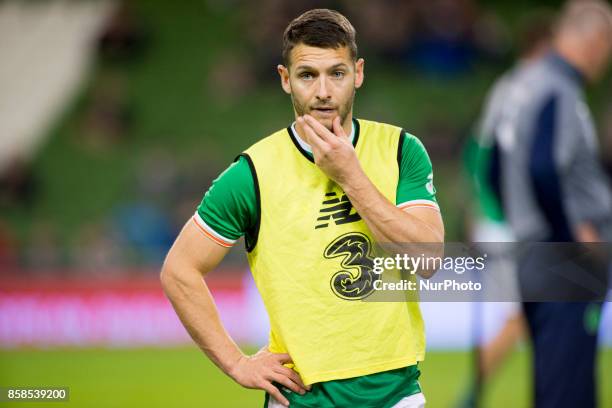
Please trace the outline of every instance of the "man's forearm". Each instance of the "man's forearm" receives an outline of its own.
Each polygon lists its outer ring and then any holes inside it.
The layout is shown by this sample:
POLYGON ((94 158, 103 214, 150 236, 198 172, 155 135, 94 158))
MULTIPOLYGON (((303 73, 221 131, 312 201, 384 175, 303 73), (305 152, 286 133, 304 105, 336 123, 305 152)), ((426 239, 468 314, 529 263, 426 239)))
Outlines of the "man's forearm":
MULTIPOLYGON (((429 209, 412 209, 408 212, 399 209, 381 194, 362 169, 354 149, 341 125, 340 117, 333 119, 333 133, 309 115, 297 118, 297 130, 305 134, 312 147, 315 164, 331 179, 340 185, 361 217, 372 232, 377 243, 390 253, 405 254, 416 251, 427 254, 432 257, 442 256, 443 248, 444 228, 440 214, 429 209), (406 246, 407 242, 421 246, 417 248, 412 245, 406 246), (439 245, 427 245, 432 242, 439 245)), ((429 277, 435 271, 424 270, 416 272, 422 276, 429 277)))
POLYGON ((206 274, 214 269, 227 253, 229 249, 204 236, 199 228, 193 221, 188 221, 167 255, 160 277, 163 288, 181 321, 195 342, 220 369, 243 387, 264 390, 284 405, 288 405, 288 401, 273 383, 281 384, 294 392, 303 394, 307 389, 297 373, 283 365, 293 361, 287 353, 272 353, 265 347, 253 356, 245 356, 226 331, 222 324, 211 294, 203 279, 206 274))
POLYGON ((343 189, 354 207, 366 223, 378 241, 382 243, 438 243, 443 241, 443 234, 427 223, 416 217, 398 208, 387 200, 377 189, 364 173, 342 184, 343 189))
POLYGON ((180 319, 192 338, 211 360, 225 373, 232 377, 232 369, 244 355, 226 331, 221 322, 218 312, 211 294, 201 275, 197 270, 189 271, 174 272, 168 269, 163 269, 161 276, 162 286, 180 319))

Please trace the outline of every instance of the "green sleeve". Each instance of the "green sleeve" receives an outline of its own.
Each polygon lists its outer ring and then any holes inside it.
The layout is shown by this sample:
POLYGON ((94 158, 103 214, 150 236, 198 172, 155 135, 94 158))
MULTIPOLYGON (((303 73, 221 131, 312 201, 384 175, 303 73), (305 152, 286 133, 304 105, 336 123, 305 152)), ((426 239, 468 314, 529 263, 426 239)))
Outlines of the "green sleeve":
POLYGON ((420 140, 411 134, 405 133, 401 150, 400 167, 396 198, 396 205, 401 205, 411 201, 420 200, 430 201, 436 204, 435 189, 433 182, 433 173, 431 161, 424 146, 420 140))
POLYGON ((491 163, 493 159, 493 147, 485 145, 481 141, 485 138, 479 137, 471 136, 466 145, 463 156, 464 164, 470 183, 471 190, 471 195, 475 197, 478 205, 479 215, 491 221, 498 222, 504 222, 504 217, 503 208, 496 195, 489 179, 489 174, 491 170, 491 163))
POLYGON ((228 240, 235 241, 257 224, 257 207, 255 187, 253 177, 247 160, 241 155, 238 160, 230 165, 212 184, 206 193, 197 209, 200 218, 215 232, 228 240))

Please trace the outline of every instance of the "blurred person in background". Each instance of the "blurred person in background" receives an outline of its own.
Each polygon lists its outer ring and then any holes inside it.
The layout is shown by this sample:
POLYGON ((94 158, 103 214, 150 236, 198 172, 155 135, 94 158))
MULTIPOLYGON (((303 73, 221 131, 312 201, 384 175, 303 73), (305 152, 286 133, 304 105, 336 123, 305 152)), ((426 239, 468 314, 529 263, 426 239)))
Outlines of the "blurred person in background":
MULTIPOLYGON (((607 102, 607 103, 604 115, 602 148, 604 168, 608 175, 608 177, 612 182, 612 97, 610 97, 607 102)), ((612 90, 608 91, 608 95, 612 95, 612 90)))
POLYGON ((477 124, 474 137, 469 140, 466 149, 466 166, 476 198, 475 207, 475 219, 471 229, 471 239, 475 242, 503 242, 513 240, 512 233, 504 218, 500 194, 496 181, 496 177, 499 172, 499 145, 500 127, 503 123, 506 103, 514 90, 521 83, 515 79, 521 77, 521 71, 528 69, 532 63, 539 61, 541 57, 550 52, 553 19, 551 12, 538 12, 527 17, 520 35, 518 61, 516 65, 497 80, 492 87, 486 98, 482 114, 477 124))
POLYGON ((571 286, 566 277, 576 278, 579 269, 569 254, 559 247, 571 250, 580 246, 537 246, 534 242, 570 243, 609 242, 612 232, 612 197, 608 183, 599 161, 596 132, 582 91, 585 81, 596 82, 605 73, 612 51, 612 9, 606 2, 597 0, 570 1, 566 6, 555 29, 552 51, 540 60, 521 69, 513 76, 513 85, 502 108, 496 138, 500 165, 492 183, 501 200, 504 217, 517 241, 531 243, 531 251, 519 260, 518 272, 524 312, 533 344, 535 407, 596 407, 595 365, 599 314, 607 284, 599 281, 595 291, 582 280, 571 286), (548 267, 544 265, 537 257, 547 259, 548 267), (555 301, 548 301, 550 293, 555 301))
POLYGON ((294 407, 423 407, 425 402, 418 379, 421 374, 417 365, 424 357, 424 330, 418 302, 357 302, 373 293, 372 243, 443 242, 444 228, 435 196, 432 167, 421 141, 396 126, 353 118, 353 100, 364 79, 364 59, 358 58, 354 27, 342 14, 328 9, 312 9, 293 20, 285 30, 283 45, 283 64, 277 67, 283 90, 291 96, 296 122, 253 145, 214 181, 193 218, 185 226, 167 256, 161 275, 163 288, 192 338, 215 364, 241 386, 266 390, 266 408, 290 405, 294 407), (269 345, 252 356, 245 356, 225 331, 203 277, 217 265, 242 234, 245 238, 250 267, 270 318, 271 329, 269 345))
POLYGON ((464 159, 474 197, 473 213, 470 227, 471 241, 481 243, 489 255, 488 269, 494 271, 495 278, 502 281, 516 303, 508 303, 502 310, 501 305, 497 304, 500 313, 505 313, 506 321, 494 338, 482 345, 478 345, 476 377, 474 388, 463 400, 460 406, 475 406, 481 390, 500 367, 519 341, 524 337, 525 325, 519 301, 518 285, 514 261, 498 251, 505 247, 494 244, 514 241, 513 234, 504 217, 500 194, 496 180, 499 175, 500 157, 497 138, 500 134, 507 102, 515 87, 520 87, 520 82, 514 80, 521 77, 521 71, 527 69, 550 51, 553 23, 553 12, 541 10, 530 14, 522 21, 518 43, 518 61, 514 67, 504 74, 495 82, 486 98, 482 115, 476 127, 475 135, 469 139, 466 145, 464 159))

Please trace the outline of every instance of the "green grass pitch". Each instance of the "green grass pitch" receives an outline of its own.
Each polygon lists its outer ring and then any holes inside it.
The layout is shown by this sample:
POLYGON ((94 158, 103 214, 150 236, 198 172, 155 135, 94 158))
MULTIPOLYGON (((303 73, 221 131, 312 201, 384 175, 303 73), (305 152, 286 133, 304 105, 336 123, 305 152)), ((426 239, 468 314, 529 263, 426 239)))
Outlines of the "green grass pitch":
MULTIPOLYGON (((263 392, 243 389, 221 373, 204 356, 200 351, 194 347, 170 349, 134 349, 122 350, 100 349, 8 350, 0 351, 0 386, 70 386, 70 402, 43 403, 39 402, 0 403, 0 407, 32 408, 69 406, 74 407, 200 407, 231 408, 262 407, 263 392)), ((470 367, 471 355, 465 352, 430 352, 421 366, 422 373, 421 382, 428 401, 427 408, 452 408, 470 383, 471 375, 470 367)), ((513 354, 508 362, 487 389, 484 407, 527 407, 530 392, 528 360, 528 350, 520 350, 513 354)), ((612 348, 601 352, 599 363, 600 406, 612 408, 612 348)))

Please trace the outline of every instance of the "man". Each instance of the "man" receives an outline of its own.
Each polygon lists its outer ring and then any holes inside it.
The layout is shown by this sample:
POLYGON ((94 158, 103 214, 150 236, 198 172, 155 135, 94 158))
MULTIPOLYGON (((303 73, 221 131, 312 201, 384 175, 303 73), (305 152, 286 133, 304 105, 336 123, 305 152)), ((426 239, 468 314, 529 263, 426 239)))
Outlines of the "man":
POLYGON ((493 85, 487 96, 482 114, 475 129, 476 135, 469 143, 467 147, 466 158, 472 161, 465 166, 470 173, 470 180, 473 184, 476 206, 476 217, 473 227, 471 238, 476 242, 504 242, 513 240, 512 233, 506 225, 499 197, 499 153, 496 139, 500 132, 500 126, 508 109, 507 102, 511 99, 515 77, 520 77, 520 72, 549 52, 552 33, 552 15, 545 10, 537 14, 530 15, 524 24, 524 29, 520 36, 518 61, 514 67, 502 75, 493 85))
MULTIPOLYGON (((512 91, 508 93, 495 140, 498 145, 500 169, 497 189, 503 203, 504 214, 518 242, 597 242, 610 240, 612 209, 612 196, 598 160, 597 141, 592 121, 581 90, 584 80, 596 81, 603 74, 612 51, 612 10, 607 3, 597 0, 569 2, 558 23, 553 39, 553 51, 541 60, 523 69, 514 75, 512 91)), ((595 361, 597 342, 597 317, 605 291, 605 271, 600 271, 600 283, 594 289, 586 279, 576 279, 581 266, 573 263, 574 247, 555 245, 531 245, 534 250, 521 257, 519 268, 519 280, 523 298, 528 300, 523 307, 534 347, 535 407, 595 407, 595 361), (552 299, 557 302, 533 302, 552 299)))
MULTIPOLYGON (((499 195, 499 184, 500 164, 497 138, 501 130, 499 126, 503 121, 515 84, 515 78, 521 78, 520 72, 539 60, 550 51, 553 19, 552 14, 546 9, 527 16, 520 31, 518 63, 495 82, 487 96, 483 111, 475 130, 475 135, 467 142, 464 156, 466 168, 469 174, 475 200, 474 217, 471 226, 471 241, 479 243, 488 255, 487 270, 491 271, 490 277, 497 286, 504 288, 504 295, 513 302, 499 302, 476 305, 482 312, 491 310, 495 311, 496 323, 502 323, 495 336, 478 344, 476 378, 472 388, 462 400, 462 407, 475 406, 482 392, 482 388, 487 385, 523 336, 526 329, 519 297, 515 262, 508 257, 507 251, 509 244, 499 244, 513 241, 512 231, 506 224, 499 195)), ((484 324, 483 320, 475 324, 484 324)))
POLYGON ((425 402, 419 383, 417 363, 424 358, 423 324, 417 303, 361 302, 373 291, 372 256, 374 243, 443 242, 443 225, 435 197, 431 164, 423 146, 416 138, 393 126, 353 118, 352 109, 355 92, 364 82, 364 60, 357 57, 354 28, 346 18, 333 10, 317 9, 304 13, 289 24, 283 36, 283 65, 277 66, 283 90, 291 96, 296 122, 251 146, 212 184, 192 220, 186 224, 169 253, 161 273, 162 284, 183 324, 208 357, 224 372, 244 387, 266 390, 266 407, 288 406, 299 407, 418 407, 425 402), (201 277, 215 267, 239 236, 244 234, 250 267, 270 318, 271 329, 269 345, 252 356, 245 356, 223 328, 210 294, 201 277))

